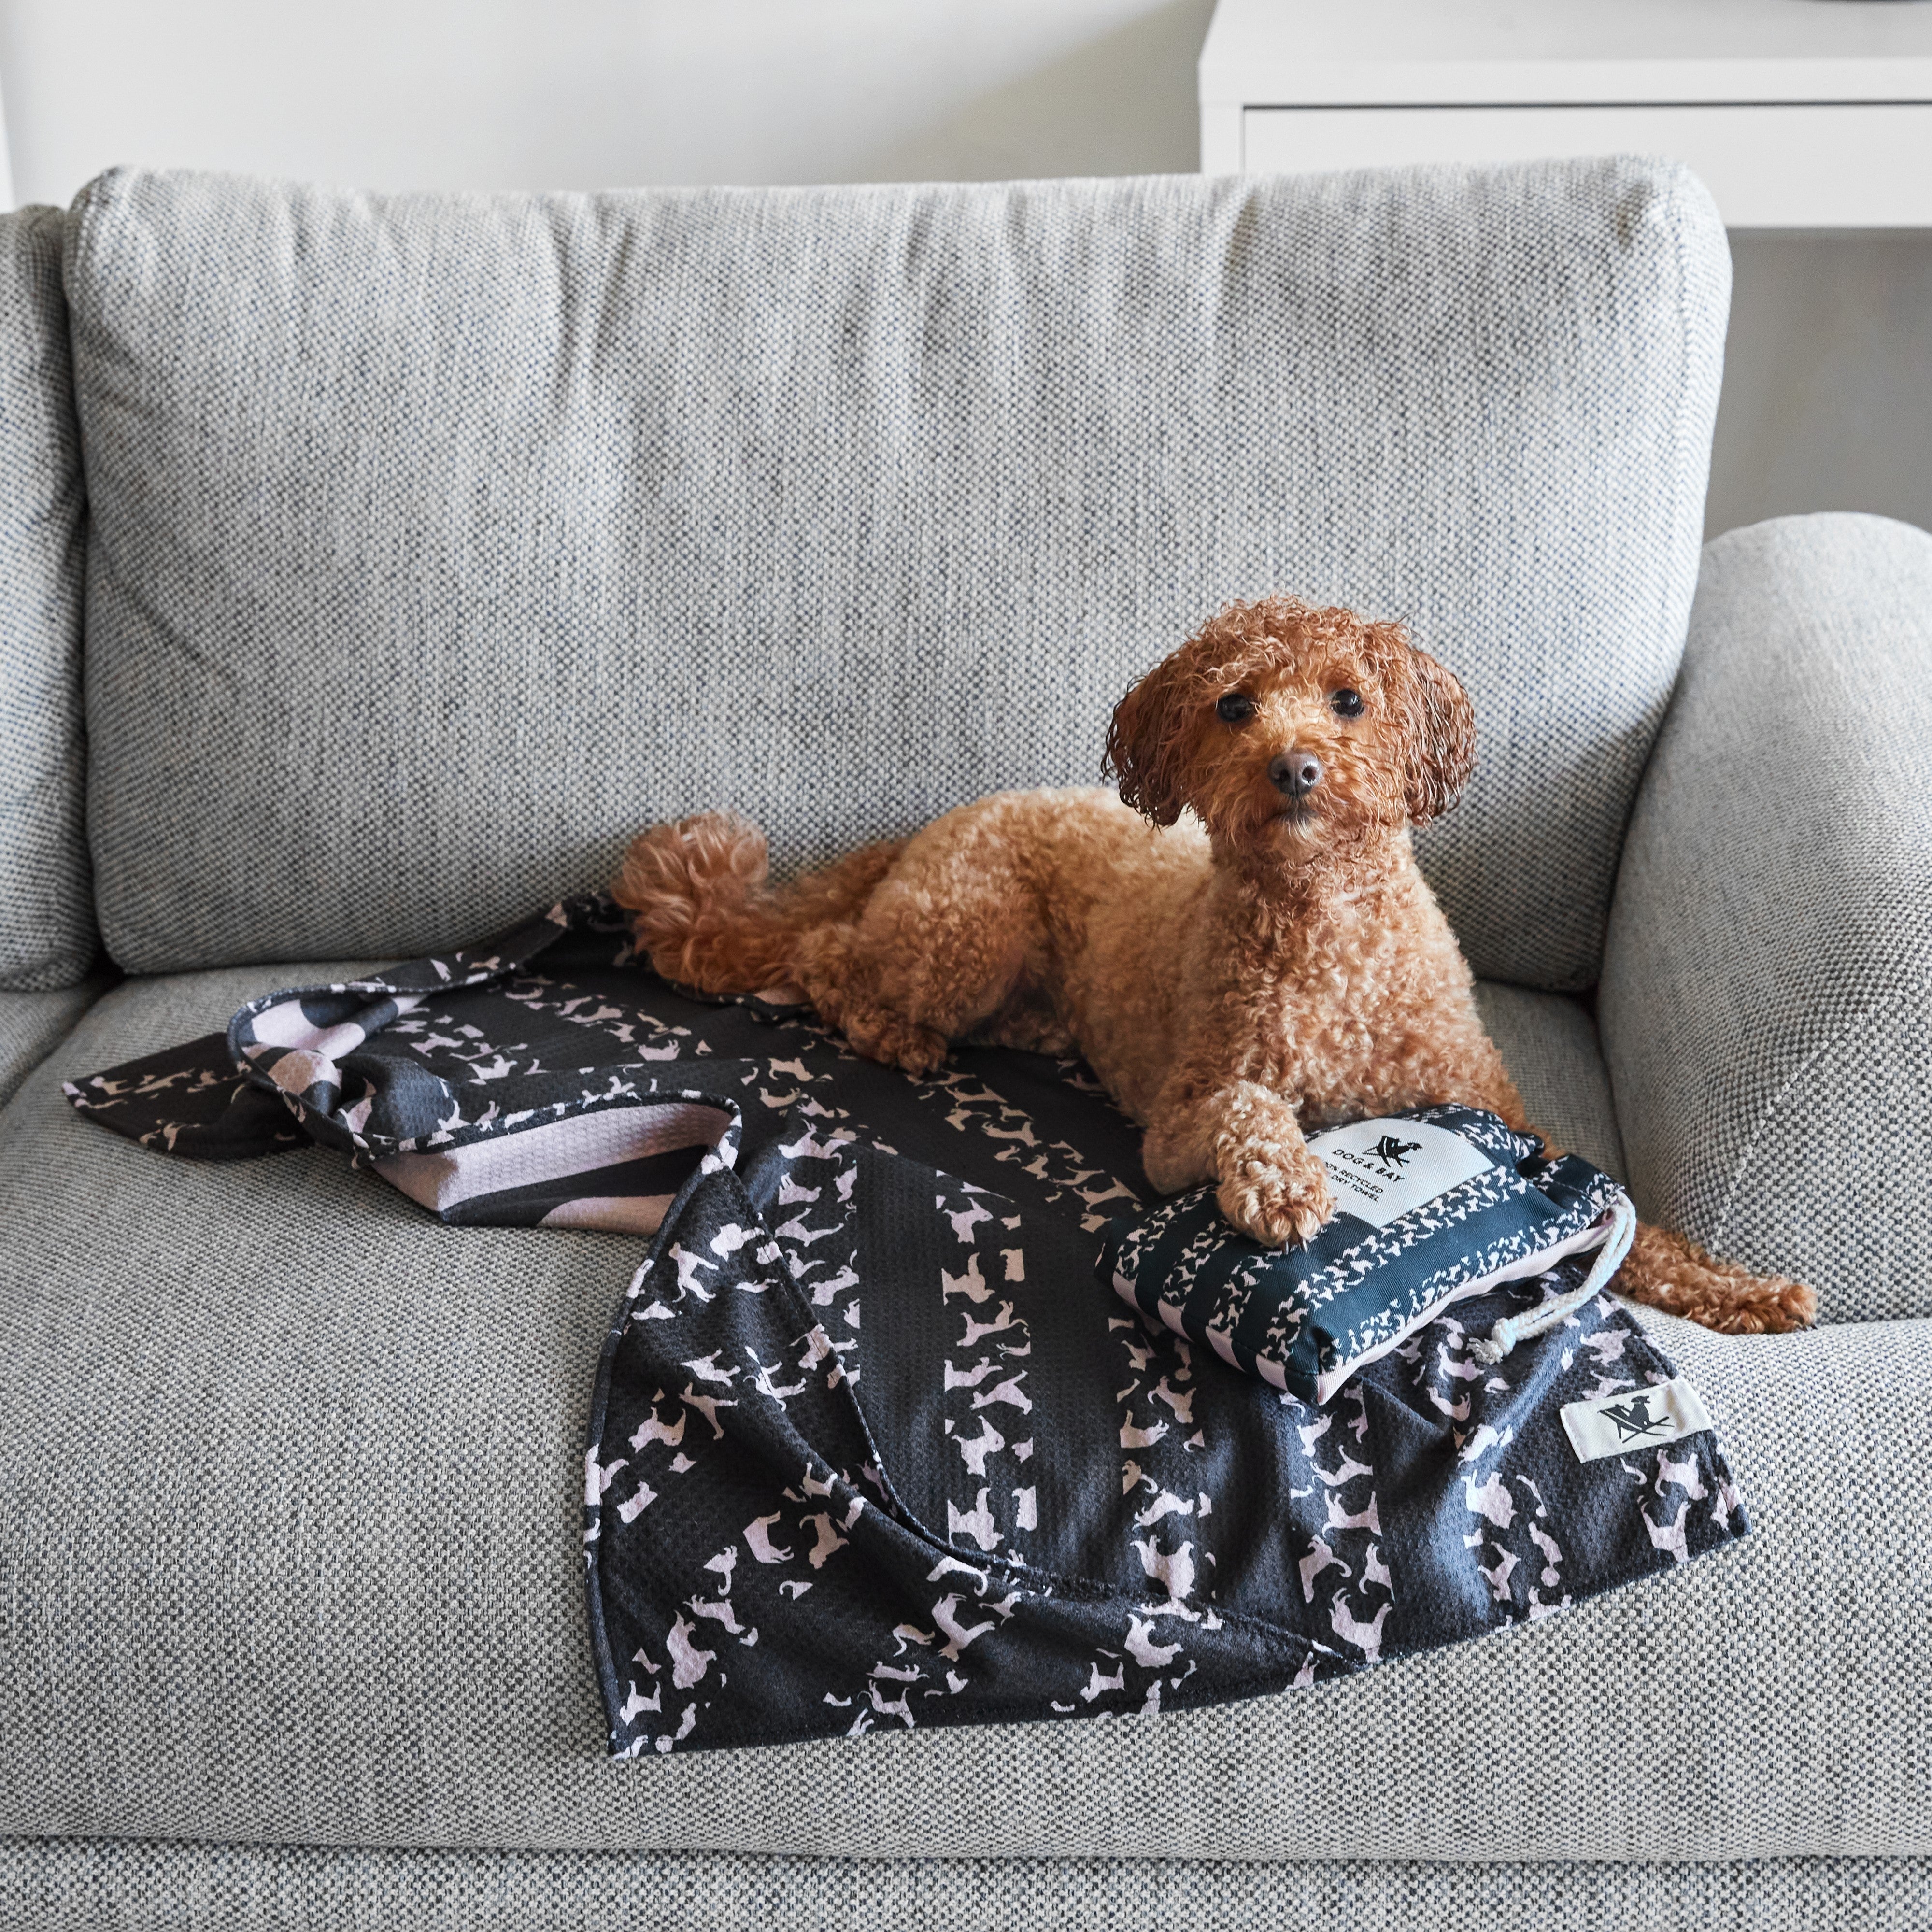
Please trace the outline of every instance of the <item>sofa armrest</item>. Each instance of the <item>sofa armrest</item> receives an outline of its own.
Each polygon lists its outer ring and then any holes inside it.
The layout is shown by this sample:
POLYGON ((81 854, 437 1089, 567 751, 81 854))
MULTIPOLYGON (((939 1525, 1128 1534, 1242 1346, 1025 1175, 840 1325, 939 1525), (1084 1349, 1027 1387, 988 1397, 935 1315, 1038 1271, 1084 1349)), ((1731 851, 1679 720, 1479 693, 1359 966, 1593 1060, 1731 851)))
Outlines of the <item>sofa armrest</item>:
POLYGON ((1599 999, 1599 1024, 1634 1194, 1645 1216, 1682 1229, 1726 1257, 1808 1280, 1820 1289, 1822 1320, 1872 1319, 1932 1312, 1932 536, 1881 518, 1833 514, 1780 520, 1728 534, 1706 549, 1681 679, 1638 796, 1613 904, 1599 999))

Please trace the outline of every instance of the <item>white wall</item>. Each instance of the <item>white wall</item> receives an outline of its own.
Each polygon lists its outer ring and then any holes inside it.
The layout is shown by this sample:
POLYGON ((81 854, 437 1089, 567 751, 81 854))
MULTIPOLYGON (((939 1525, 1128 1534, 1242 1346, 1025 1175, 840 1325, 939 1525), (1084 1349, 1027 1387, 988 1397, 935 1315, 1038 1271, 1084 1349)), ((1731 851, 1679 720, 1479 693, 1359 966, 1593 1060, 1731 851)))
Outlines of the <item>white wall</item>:
POLYGON ((369 187, 586 188, 659 184, 957 178, 1192 170, 1198 164, 1193 68, 1212 0, 2 0, 0 65, 18 196, 64 203, 90 176, 117 162, 220 167, 369 187))
MULTIPOLYGON (((1192 171, 1198 160, 1194 67, 1213 0, 0 0, 0 84, 19 198, 64 202, 91 175, 118 161, 232 168, 354 185, 554 188, 1192 171)), ((1738 279, 1707 524, 1712 533, 1769 514, 1818 508, 1876 509, 1932 527, 1932 236, 1735 236, 1738 279)))

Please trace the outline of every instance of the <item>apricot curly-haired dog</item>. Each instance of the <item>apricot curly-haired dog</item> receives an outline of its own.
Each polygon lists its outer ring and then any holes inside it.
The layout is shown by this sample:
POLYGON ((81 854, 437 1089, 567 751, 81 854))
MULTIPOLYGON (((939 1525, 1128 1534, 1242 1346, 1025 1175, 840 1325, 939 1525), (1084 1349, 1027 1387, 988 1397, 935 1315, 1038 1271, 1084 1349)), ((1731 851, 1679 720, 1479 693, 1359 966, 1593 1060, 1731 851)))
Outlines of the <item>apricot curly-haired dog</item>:
MULTIPOLYGON (((1228 1220, 1270 1246, 1307 1238, 1335 1206, 1304 1132, 1432 1103, 1462 1102, 1529 1131, 1521 1100, 1478 1015, 1469 968, 1412 854, 1410 832, 1454 804, 1474 765, 1474 712, 1459 681, 1395 626, 1277 596, 1229 606, 1130 689, 1114 712, 1106 755, 1119 787, 1004 793, 949 812, 907 841, 870 846, 784 888, 769 888, 763 835, 735 815, 710 813, 647 830, 632 846, 615 890, 655 968, 668 979, 711 993, 799 992, 861 1052, 924 1076, 964 1037, 1082 1054, 1120 1106, 1144 1127, 1144 1168, 1162 1192, 1211 1180, 1228 1220)), ((1628 1294, 1725 1330, 1784 1330, 1813 1318, 1813 1290, 1715 1260, 1681 1235, 1643 1226, 1616 1284, 1628 1294)))

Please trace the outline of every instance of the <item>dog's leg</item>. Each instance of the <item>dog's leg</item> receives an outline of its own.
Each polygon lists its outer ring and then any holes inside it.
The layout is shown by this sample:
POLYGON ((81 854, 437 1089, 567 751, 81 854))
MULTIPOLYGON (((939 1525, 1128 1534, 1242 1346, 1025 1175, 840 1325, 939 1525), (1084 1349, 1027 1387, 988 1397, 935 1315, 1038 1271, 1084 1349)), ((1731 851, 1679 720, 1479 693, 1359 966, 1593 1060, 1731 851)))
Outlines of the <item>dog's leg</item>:
POLYGON ((1808 1326, 1815 1320, 1818 1300, 1814 1289, 1784 1277, 1758 1276, 1739 1265, 1718 1259, 1688 1238, 1661 1227, 1640 1225, 1631 1250, 1611 1286, 1634 1299, 1725 1333, 1780 1333, 1808 1326))
POLYGON ((912 842, 853 921, 812 933, 799 950, 799 981, 822 1018, 842 1031, 857 1051, 922 1078, 935 1072, 946 1058, 951 1042, 965 1038, 1000 1012, 1024 982, 1030 957, 1042 947, 1036 896, 992 809, 983 812, 986 829, 969 812, 939 821, 912 842))
POLYGON ((1079 1051, 1072 1031, 1043 995, 1022 986, 1006 1006, 973 1034, 974 1042, 1058 1057, 1071 1056, 1079 1051))
POLYGON ((894 1005, 881 989, 879 956, 860 924, 850 923, 821 928, 806 935, 799 951, 797 979, 821 1022, 838 1030, 859 1053, 922 1079, 935 1072, 948 1056, 947 1036, 894 1005))
POLYGON ((1230 1223, 1265 1246, 1279 1247, 1308 1239, 1330 1219, 1335 1208, 1324 1167, 1306 1148, 1295 1106, 1278 1094, 1251 1080, 1235 1079, 1210 1088, 1191 1105, 1186 1094, 1163 1093, 1142 1144, 1143 1166, 1154 1186, 1165 1193, 1210 1178, 1218 1182, 1216 1202, 1230 1223))
POLYGON ((1335 1205, 1323 1165, 1307 1148, 1294 1106, 1269 1089, 1244 1081, 1220 1096, 1214 1156, 1218 1204, 1230 1222, 1267 1246, 1280 1247, 1309 1240, 1333 1216, 1335 1205))

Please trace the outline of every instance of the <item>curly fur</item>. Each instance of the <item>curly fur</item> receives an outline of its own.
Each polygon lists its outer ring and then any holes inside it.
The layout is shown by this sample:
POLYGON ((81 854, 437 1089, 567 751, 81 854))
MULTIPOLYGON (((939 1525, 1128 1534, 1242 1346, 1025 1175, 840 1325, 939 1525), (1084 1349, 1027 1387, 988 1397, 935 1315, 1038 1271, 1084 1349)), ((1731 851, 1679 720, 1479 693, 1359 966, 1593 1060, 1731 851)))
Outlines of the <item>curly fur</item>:
MULTIPOLYGON (((1467 963, 1412 856, 1410 830, 1450 808, 1474 769, 1474 711, 1454 675, 1391 625, 1277 596, 1230 605, 1131 688, 1114 711, 1106 753, 1119 794, 1089 788, 1003 794, 947 813, 906 842, 871 846, 783 889, 769 886, 764 837, 742 819, 714 813, 649 830, 632 844, 616 889, 653 964, 668 977, 709 992, 800 992, 862 1052, 924 1076, 965 1037, 1083 1054, 1118 1102, 1144 1126, 1144 1167, 1163 1192, 1211 1180, 1230 1221, 1271 1246, 1309 1238, 1334 1211, 1324 1173, 1304 1132, 1378 1114, 1450 1100, 1487 1109, 1528 1131, 1522 1101, 1479 1019, 1467 963), (1298 795, 1280 779, 1285 755, 1319 761, 1319 779, 1298 795), (1227 698, 1244 700, 1246 716, 1223 716, 1227 698)), ((1816 1312, 1810 1289, 1716 1261, 1680 1235, 1646 1226, 1618 1280, 1626 1293, 1726 1330, 1801 1326, 1816 1312)))

